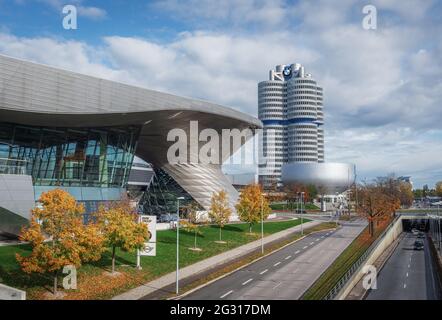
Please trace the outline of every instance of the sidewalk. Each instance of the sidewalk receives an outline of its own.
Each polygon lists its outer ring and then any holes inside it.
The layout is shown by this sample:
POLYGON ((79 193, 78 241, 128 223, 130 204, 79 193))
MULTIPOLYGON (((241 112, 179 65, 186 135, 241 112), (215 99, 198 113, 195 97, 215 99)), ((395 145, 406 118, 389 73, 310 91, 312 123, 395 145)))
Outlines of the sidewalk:
MULTIPOLYGON (((180 269, 180 279, 182 279, 210 269, 218 265, 234 260, 255 250, 261 246, 261 239, 259 239, 231 250, 225 252, 180 269)), ((143 285, 116 296, 111 299, 114 300, 137 300, 159 289, 172 284, 176 281, 176 273, 174 271, 143 285)), ((293 227, 268 236, 264 238, 264 245, 285 237, 301 230, 301 225, 293 227)), ((303 228, 306 229, 320 224, 324 221, 311 221, 303 224, 303 228)))

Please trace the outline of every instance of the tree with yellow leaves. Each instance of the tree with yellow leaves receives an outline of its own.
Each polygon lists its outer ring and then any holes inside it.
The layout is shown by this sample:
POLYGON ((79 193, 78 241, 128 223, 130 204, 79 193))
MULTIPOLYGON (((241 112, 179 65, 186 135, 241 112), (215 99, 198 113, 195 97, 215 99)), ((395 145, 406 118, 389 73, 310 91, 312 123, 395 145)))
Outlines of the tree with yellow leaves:
POLYGON ((16 257, 24 272, 29 273, 35 272, 40 273, 52 273, 54 281, 53 288, 54 295, 57 295, 58 281, 57 283, 59 273, 62 268, 68 265, 72 265, 78 268, 83 263, 89 261, 95 261, 99 260, 104 249, 103 244, 104 238, 100 233, 96 224, 92 223, 87 225, 83 224, 83 217, 84 209, 83 205, 77 203, 74 198, 67 192, 60 189, 55 189, 42 194, 38 200, 39 206, 32 210, 31 219, 29 227, 22 229, 20 236, 20 240, 29 242, 32 247, 32 252, 30 256, 23 257, 16 253, 16 257))
POLYGON ((219 227, 219 239, 218 243, 226 243, 222 241, 222 229, 226 223, 228 223, 233 210, 229 207, 228 196, 225 190, 221 190, 212 194, 211 202, 211 206, 209 212, 209 218, 211 222, 217 224, 219 227))
POLYGON ((114 202, 110 204, 101 206, 96 214, 97 220, 100 226, 102 232, 105 238, 105 245, 111 248, 112 262, 112 274, 115 274, 115 265, 116 249, 120 248, 121 250, 130 252, 138 249, 142 249, 145 243, 149 238, 149 234, 147 226, 145 223, 138 223, 138 215, 127 200, 121 200, 123 201, 114 202))
POLYGON ((187 232, 195 234, 194 235, 194 247, 190 249, 196 251, 201 251, 202 249, 197 247, 197 237, 200 233, 201 235, 200 226, 202 225, 206 222, 201 214, 198 213, 199 205, 195 202, 191 202, 187 207, 187 220, 181 220, 181 223, 183 227, 187 232))
POLYGON ((259 222, 261 219, 261 213, 263 216, 263 220, 267 219, 267 218, 271 211, 269 204, 263 193, 262 187, 258 184, 250 184, 243 189, 240 195, 238 202, 235 207, 237 211, 240 220, 249 223, 249 233, 251 233, 253 224, 259 222))

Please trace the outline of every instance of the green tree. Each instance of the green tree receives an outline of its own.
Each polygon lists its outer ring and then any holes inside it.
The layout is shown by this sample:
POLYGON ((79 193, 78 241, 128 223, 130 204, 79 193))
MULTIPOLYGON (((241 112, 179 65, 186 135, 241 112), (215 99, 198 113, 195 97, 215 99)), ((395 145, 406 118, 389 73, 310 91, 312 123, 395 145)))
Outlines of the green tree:
POLYGON ((311 184, 307 186, 307 192, 309 196, 310 202, 314 203, 313 202, 313 201, 318 195, 318 190, 316 186, 312 184, 311 184))
POLYGON ((240 220, 249 224, 249 233, 251 233, 253 224, 259 222, 261 219, 261 212, 263 215, 263 219, 267 219, 267 218, 271 211, 269 204, 263 193, 260 185, 256 184, 250 184, 243 189, 240 195, 238 202, 235 206, 240 220))

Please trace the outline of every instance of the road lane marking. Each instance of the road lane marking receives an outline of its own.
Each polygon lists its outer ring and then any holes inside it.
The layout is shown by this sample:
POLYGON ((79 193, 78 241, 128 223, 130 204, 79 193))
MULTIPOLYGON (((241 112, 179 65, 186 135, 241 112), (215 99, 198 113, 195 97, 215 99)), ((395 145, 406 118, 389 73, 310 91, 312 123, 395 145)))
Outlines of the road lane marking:
POLYGON ((273 265, 275 266, 277 266, 282 263, 280 262, 278 262, 273 265))
POLYGON ((231 290, 229 291, 220 297, 220 299, 224 298, 233 292, 233 290, 231 290))
POLYGON ((408 271, 406 274, 406 277, 410 276, 409 275, 408 271))
POLYGON ((294 253, 297 254, 301 251, 299 250, 298 250, 294 253))
POLYGON ((243 286, 247 284, 253 280, 253 278, 250 278, 250 279, 242 283, 243 286))
POLYGON ((410 264, 408 264, 408 268, 410 268, 410 264))
POLYGON ((403 287, 405 290, 406 286, 406 285, 405 282, 403 287))
POLYGON ((286 257, 285 260, 287 260, 291 258, 293 256, 290 255, 286 257))
POLYGON ((305 249, 309 246, 304 246, 303 249, 305 249))
POLYGON ((260 271, 260 275, 261 275, 267 272, 269 270, 267 269, 263 270, 261 273, 260 271))

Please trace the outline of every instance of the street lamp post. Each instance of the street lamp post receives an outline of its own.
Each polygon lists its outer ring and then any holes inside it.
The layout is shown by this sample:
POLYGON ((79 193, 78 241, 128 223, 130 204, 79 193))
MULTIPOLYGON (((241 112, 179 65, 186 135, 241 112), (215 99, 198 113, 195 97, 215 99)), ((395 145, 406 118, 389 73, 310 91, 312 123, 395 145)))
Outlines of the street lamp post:
POLYGON ((303 236, 304 233, 303 228, 303 210, 304 196, 304 192, 301 192, 301 235, 303 236))
POLYGON ((179 293, 179 227, 180 221, 179 210, 180 206, 179 202, 185 198, 183 197, 178 197, 177 200, 177 224, 176 228, 177 232, 176 253, 176 294, 178 297, 179 293))
POLYGON ((264 236, 263 227, 263 210, 264 198, 262 194, 261 201, 261 250, 263 255, 264 253, 264 244, 263 240, 264 236))
POLYGON ((440 206, 438 203, 437 208, 437 224, 438 232, 437 230, 439 237, 439 253, 441 253, 442 251, 442 236, 440 228, 440 206))

